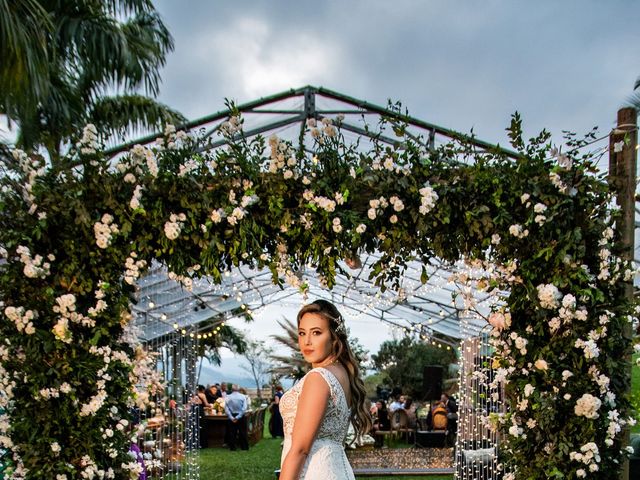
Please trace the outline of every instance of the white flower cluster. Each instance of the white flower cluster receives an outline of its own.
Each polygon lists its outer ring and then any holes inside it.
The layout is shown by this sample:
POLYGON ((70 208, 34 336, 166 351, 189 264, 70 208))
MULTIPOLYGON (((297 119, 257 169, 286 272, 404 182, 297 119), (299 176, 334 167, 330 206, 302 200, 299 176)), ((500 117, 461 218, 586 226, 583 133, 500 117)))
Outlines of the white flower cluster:
MULTIPOLYGON (((594 442, 590 442, 580 447, 580 452, 570 452, 569 456, 570 460, 582 463, 587 466, 590 472, 595 472, 599 470, 599 464, 601 460, 598 447, 594 442)), ((586 477, 586 472, 582 475, 577 472, 575 473, 580 477, 586 477)))
POLYGON ((156 139, 156 143, 161 150, 165 145, 165 139, 166 141, 166 148, 170 150, 176 149, 180 143, 184 142, 189 136, 183 131, 176 132, 175 126, 171 124, 166 124, 163 134, 164 134, 164 138, 160 137, 156 139))
POLYGON ((600 373, 600 372, 595 365, 591 365, 589 369, 589 373, 594 382, 599 386, 601 394, 606 394, 608 391, 610 382, 610 378, 605 375, 600 373))
POLYGON ((554 309, 559 307, 559 302, 562 297, 562 295, 556 286, 552 284, 542 284, 537 286, 538 298, 542 307, 546 309, 554 309))
POLYGON ((586 359, 593 359, 598 357, 600 353, 599 349, 595 341, 591 339, 585 341, 581 339, 576 340, 574 345, 576 348, 580 348, 584 350, 584 355, 586 359))
POLYGON ((69 328, 69 323, 67 318, 62 317, 57 320, 55 325, 53 326, 52 331, 55 337, 60 341, 67 343, 72 343, 72 334, 69 328))
POLYGON ((405 207, 403 202, 399 197, 395 196, 391 196, 389 200, 389 202, 393 207, 394 211, 398 212, 403 211, 405 207))
POLYGON ((555 158, 560 168, 566 170, 570 170, 573 166, 573 160, 567 155, 562 153, 555 147, 550 150, 551 157, 552 156, 555 158))
POLYGON ((498 331, 502 331, 502 330, 511 326, 511 315, 509 312, 505 312, 503 308, 502 310, 492 312, 489 316, 488 321, 492 326, 492 327, 498 331))
POLYGON ((26 182, 22 187, 23 191, 22 193, 24 201, 30 206, 29 211, 30 214, 34 214, 38 207, 35 203, 35 197, 33 194, 33 188, 38 177, 44 176, 46 172, 46 168, 43 160, 33 159, 28 156, 24 151, 15 148, 12 152, 13 157, 19 164, 26 177, 26 182))
POLYGON ((130 383, 133 387, 135 401, 138 406, 143 409, 147 408, 151 402, 150 396, 154 396, 160 392, 164 391, 165 386, 162 379, 162 375, 156 367, 157 355, 144 349, 142 346, 138 345, 135 350, 135 358, 132 364, 133 368, 129 374, 130 383))
POLYGON ((142 192, 144 189, 144 187, 140 185, 137 185, 134 190, 132 197, 129 203, 130 208, 134 210, 142 207, 140 201, 142 197, 142 192))
POLYGON ((169 221, 165 222, 164 227, 164 232, 166 236, 169 240, 173 240, 177 239, 180 234, 185 221, 186 221, 186 215, 183 213, 177 214, 171 213, 169 221))
POLYGON ((113 236, 119 232, 119 226, 115 223, 112 215, 105 213, 102 217, 100 222, 96 222, 94 225, 94 234, 96 239, 96 243, 99 248, 106 249, 110 244, 113 236))
MULTIPOLYGON (((23 272, 26 277, 31 278, 44 278, 50 274, 50 262, 44 262, 44 258, 39 254, 32 258, 30 250, 24 246, 17 246, 16 253, 20 256, 20 260, 24 265, 23 272)), ((51 254, 47 256, 49 261, 55 260, 55 256, 51 254)))
POLYGON ((56 304, 53 308, 53 312, 60 314, 61 317, 67 319, 72 322, 78 324, 88 327, 94 327, 96 321, 76 311, 76 297, 72 294, 66 294, 56 298, 56 304))
POLYGON ((39 391, 39 396, 45 399, 55 398, 59 398, 60 394, 59 390, 55 388, 44 388, 39 391))
POLYGON ((528 236, 529 234, 529 230, 527 229, 523 229, 522 225, 518 224, 514 224, 509 227, 509 233, 515 237, 518 238, 524 238, 528 236))
POLYGON ((358 234, 362 234, 366 231, 366 227, 367 228, 365 224, 359 224, 355 229, 358 234))
MULTIPOLYGON (((376 158, 372 161, 371 169, 380 171, 385 170, 389 172, 393 172, 407 176, 411 173, 411 169, 409 164, 401 165, 396 164, 393 157, 389 156, 383 160, 376 158)), ((355 178, 354 172, 350 175, 355 178)))
POLYGON ((321 119, 322 126, 318 125, 315 119, 311 118, 307 119, 306 126, 310 129, 310 133, 312 137, 318 141, 318 143, 323 144, 324 142, 324 137, 334 138, 337 134, 337 130, 333 124, 333 120, 327 117, 321 119))
POLYGON ((29 335, 33 335, 36 331, 32 321, 38 317, 38 312, 31 310, 25 310, 24 307, 19 307, 7 306, 4 311, 5 316, 16 325, 17 331, 29 335))
POLYGON ((428 182, 419 190, 421 197, 421 205, 419 209, 420 214, 425 215, 431 211, 435 206, 436 202, 439 197, 438 195, 428 182))
POLYGON ((115 472, 111 467, 106 470, 100 469, 96 465, 95 461, 92 460, 90 456, 86 455, 81 458, 80 465, 82 467, 82 471, 80 473, 80 477, 84 479, 91 480, 95 478, 102 479, 115 479, 115 472))
MULTIPOLYGON (((330 213, 334 212, 338 203, 337 201, 323 196, 316 196, 312 190, 307 189, 303 193, 303 199, 311 204, 316 206, 330 213)), ((344 203, 344 200, 339 192, 334 195, 335 198, 340 199, 340 204, 344 203)))
POLYGON ((335 217, 332 221, 332 228, 335 233, 338 233, 342 232, 343 228, 341 224, 341 220, 339 217, 335 217))
POLYGON ((238 221, 242 220, 246 215, 247 211, 244 208, 240 207, 235 207, 229 216, 227 216, 227 221, 230 225, 234 226, 237 225, 238 221))
POLYGON ((558 189, 561 194, 567 194, 571 196, 575 196, 577 194, 577 190, 573 187, 570 188, 567 184, 563 182, 559 174, 555 172, 549 173, 549 178, 552 184, 558 189))
POLYGON ((130 285, 134 285, 136 280, 140 275, 140 271, 147 266, 147 262, 143 259, 137 260, 137 253, 132 251, 125 261, 125 266, 124 281, 130 285))
POLYGON ((600 260, 599 265, 599 272, 597 276, 597 280, 606 280, 611 284, 616 283, 619 279, 622 271, 624 270, 624 277, 629 280, 632 279, 635 274, 635 270, 629 266, 625 266, 621 258, 612 255, 609 246, 612 243, 614 234, 613 229, 609 227, 603 233, 603 235, 599 242, 600 249, 598 255, 600 260))
POLYGON ((76 145, 77 148, 79 148, 82 154, 91 154, 95 153, 99 147, 97 140, 98 140, 98 133, 96 127, 92 124, 87 124, 83 129, 83 134, 80 140, 76 145))
POLYGON ((116 165, 116 169, 121 173, 131 170, 134 172, 125 175, 125 181, 129 181, 134 184, 136 177, 132 174, 143 175, 145 172, 145 168, 153 178, 157 178, 159 171, 157 161, 154 152, 150 149, 141 145, 137 144, 129 151, 129 155, 116 165), (127 176, 131 174, 131 178, 127 176), (133 176, 133 181, 131 180, 133 176))
POLYGON ((90 416, 94 416, 100 409, 104 404, 105 400, 106 402, 107 394, 104 389, 99 389, 95 395, 91 397, 88 403, 82 404, 81 409, 79 414, 81 417, 90 416))
POLYGON ((577 401, 574 408, 574 413, 578 416, 583 416, 590 419, 594 419, 599 417, 598 411, 601 407, 602 403, 600 399, 590 394, 583 394, 577 401))
POLYGON ((389 204, 385 197, 382 196, 377 199, 373 199, 369 201, 370 208, 367 213, 369 219, 374 221, 377 217, 378 213, 382 213, 382 212, 389 204))
POLYGON ((272 135, 269 139, 269 145, 271 150, 269 166, 268 168, 270 173, 276 173, 281 170, 282 172, 284 179, 297 178, 297 177, 293 168, 299 163, 295 156, 295 151, 287 143, 280 140, 276 135, 272 135))
POLYGON ((193 281, 190 277, 182 275, 179 275, 174 272, 168 272, 168 278, 170 279, 181 283, 187 291, 192 291, 193 287, 193 281))
POLYGON ((240 206, 243 208, 246 208, 251 206, 258 202, 259 198, 257 195, 253 194, 249 195, 243 195, 240 202, 240 206))
POLYGON ((243 119, 236 115, 231 115, 227 121, 223 122, 220 126, 220 131, 224 137, 229 138, 233 137, 237 132, 241 131, 242 127, 243 119))
POLYGON ((107 308, 108 304, 104 300, 105 294, 103 290, 99 289, 94 292, 95 297, 97 301, 95 306, 88 309, 88 316, 93 318, 97 316, 107 308))
POLYGON ((546 204, 541 203, 537 203, 534 207, 534 211, 537 215, 535 216, 534 220, 538 225, 542 225, 546 222, 547 218, 544 214, 546 212, 547 208, 546 204))

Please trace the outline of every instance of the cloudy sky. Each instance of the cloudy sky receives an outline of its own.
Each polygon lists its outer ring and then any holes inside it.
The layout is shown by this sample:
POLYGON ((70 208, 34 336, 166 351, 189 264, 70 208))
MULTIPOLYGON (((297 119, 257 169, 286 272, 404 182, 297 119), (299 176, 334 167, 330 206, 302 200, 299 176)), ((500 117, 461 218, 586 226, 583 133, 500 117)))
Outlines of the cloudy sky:
POLYGON ((584 132, 597 125, 605 132, 612 128, 617 109, 625 103, 640 72, 640 28, 637 24, 640 6, 636 0, 574 0, 568 1, 482 0, 447 1, 415 0, 336 0, 314 1, 266 0, 198 1, 180 2, 165 0, 155 2, 174 36, 176 47, 165 68, 161 99, 193 119, 223 109, 225 97, 243 102, 307 84, 329 88, 354 97, 385 106, 388 99, 400 100, 414 116, 442 126, 465 132, 472 130, 483 140, 506 144, 505 126, 516 109, 523 115, 527 132, 533 134, 544 127, 559 135, 562 129, 584 132))
MULTIPOLYGON (((527 134, 533 135, 545 127, 559 137, 562 129, 584 133, 596 125, 606 134, 614 124, 616 112, 625 103, 640 72, 640 26, 636 23, 640 13, 640 3, 634 0, 590 0, 552 1, 498 0, 470 1, 352 0, 300 1, 270 0, 196 1, 180 2, 165 0, 155 2, 175 38, 176 48, 167 61, 160 99, 193 119, 224 109, 225 96, 240 103, 305 85, 321 86, 383 106, 389 99, 400 100, 414 117, 462 132, 474 131, 484 141, 507 144, 505 129, 514 110, 522 114, 527 134)), ((384 336, 364 323, 351 328, 373 353, 384 336)), ((265 337, 274 330, 275 320, 282 310, 268 310, 251 329, 255 335, 265 337)))

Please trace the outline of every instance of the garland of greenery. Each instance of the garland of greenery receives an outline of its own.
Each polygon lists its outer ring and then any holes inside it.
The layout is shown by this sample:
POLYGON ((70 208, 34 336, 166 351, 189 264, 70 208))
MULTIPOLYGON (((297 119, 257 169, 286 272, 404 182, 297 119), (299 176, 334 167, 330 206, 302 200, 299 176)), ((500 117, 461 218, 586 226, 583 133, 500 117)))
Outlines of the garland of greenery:
POLYGON ((623 456, 620 432, 631 415, 627 398, 630 340, 622 334, 633 307, 621 300, 622 280, 630 280, 631 268, 619 260, 614 230, 617 216, 606 181, 597 173, 592 156, 578 154, 583 143, 571 138, 569 153, 552 152, 546 132, 525 143, 517 115, 510 128, 512 143, 521 156, 515 161, 456 142, 429 151, 401 125, 392 125, 399 142, 393 147, 374 140, 370 150, 346 143, 340 132, 340 120, 307 121, 307 131, 318 143, 315 157, 279 139, 244 138, 241 118, 233 113, 222 129, 229 145, 209 152, 201 139, 168 128, 154 148, 137 146, 120 159, 108 159, 101 153, 95 128, 88 126, 74 149, 58 163, 50 167, 40 158, 17 151, 3 159, 0 204, 0 253, 6 260, 0 268, 0 406, 8 410, 0 422, 0 443, 13 450, 14 478, 137 478, 136 465, 129 456, 129 410, 136 402, 142 406, 158 384, 151 364, 129 333, 129 304, 135 281, 154 259, 165 264, 188 289, 194 276, 208 275, 218 282, 225 271, 241 264, 271 269, 275 281, 306 289, 296 272, 311 263, 329 289, 341 267, 339 261, 366 252, 381 252, 373 274, 380 288, 397 287, 407 262, 437 257, 452 262, 464 257, 490 273, 474 287, 495 295, 502 303, 490 317, 496 354, 492 363, 509 404, 507 413, 489 418, 489 424, 502 430, 505 478, 579 478, 597 470, 600 479, 616 478, 623 456))

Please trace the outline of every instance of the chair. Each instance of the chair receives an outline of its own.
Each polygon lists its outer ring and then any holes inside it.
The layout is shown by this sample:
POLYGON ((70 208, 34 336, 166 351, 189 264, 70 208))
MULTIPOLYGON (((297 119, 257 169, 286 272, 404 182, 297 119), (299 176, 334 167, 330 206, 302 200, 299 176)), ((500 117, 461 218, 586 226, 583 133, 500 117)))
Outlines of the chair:
POLYGON ((391 419, 391 430, 395 432, 399 435, 403 434, 405 438, 407 443, 409 443, 409 436, 415 431, 409 427, 409 418, 407 412, 403 409, 398 409, 393 412, 391 419))

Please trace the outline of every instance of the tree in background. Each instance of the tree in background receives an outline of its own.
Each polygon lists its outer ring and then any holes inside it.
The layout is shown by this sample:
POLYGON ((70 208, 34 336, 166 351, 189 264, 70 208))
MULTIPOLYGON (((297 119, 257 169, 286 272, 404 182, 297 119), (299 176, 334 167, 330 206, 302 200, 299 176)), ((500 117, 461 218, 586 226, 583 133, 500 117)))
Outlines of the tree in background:
POLYGON ((264 380, 268 375, 270 373, 271 365, 268 360, 273 353, 273 349, 267 346, 265 341, 261 340, 256 341, 252 340, 248 340, 244 353, 244 356, 248 363, 248 366, 241 367, 246 371, 251 374, 255 382, 257 390, 257 395, 258 399, 262 400, 262 385, 264 385, 264 380))
POLYGON ((94 124, 105 140, 132 130, 161 128, 164 123, 179 123, 185 120, 182 115, 153 99, 159 92, 160 70, 165 64, 166 56, 173 48, 173 39, 150 0, 73 1, 65 2, 38 0, 0 0, 0 90, 0 112, 19 127, 17 145, 26 151, 44 147, 54 163, 87 123, 94 124))
MULTIPOLYGON (((309 371, 309 364, 305 361, 303 356, 298 347, 298 332, 297 325, 291 321, 284 318, 277 323, 283 328, 284 333, 279 335, 272 335, 276 342, 291 352, 286 355, 272 354, 270 357, 275 364, 271 371, 271 373, 278 377, 292 378, 295 382, 299 380, 309 371)), ((368 359, 368 352, 360 343, 357 337, 352 337, 347 328, 347 335, 350 347, 354 355, 359 362, 360 373, 364 375, 366 371, 368 359)))
POLYGON ((392 388, 399 387, 403 392, 416 398, 421 398, 423 387, 423 367, 427 365, 439 365, 444 367, 446 373, 451 363, 457 362, 454 350, 449 350, 418 341, 406 336, 400 340, 389 340, 382 343, 378 352, 372 356, 375 369, 382 373, 384 381, 392 388))

